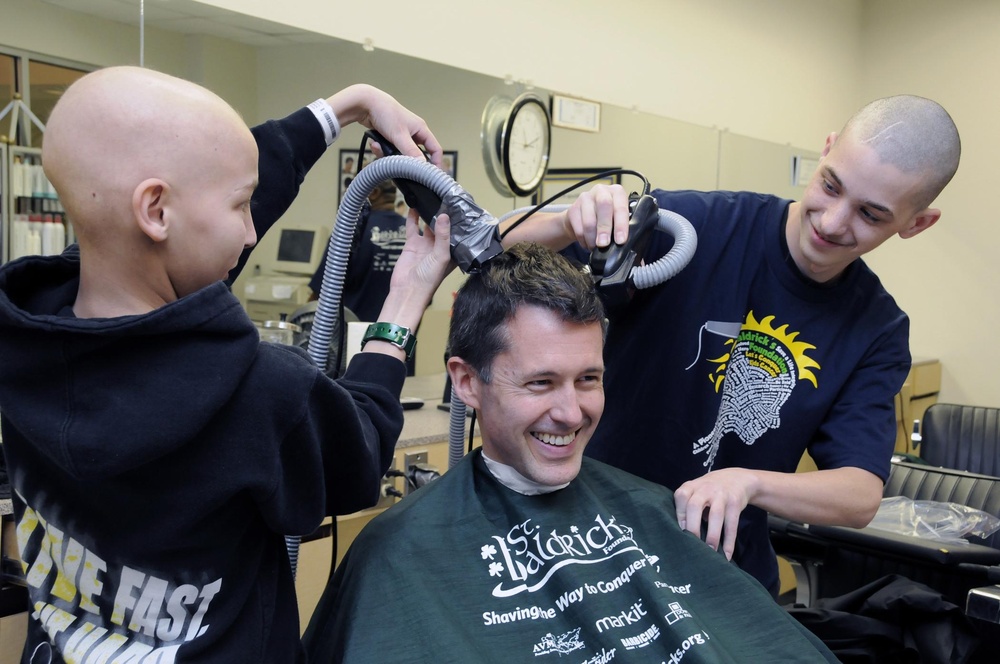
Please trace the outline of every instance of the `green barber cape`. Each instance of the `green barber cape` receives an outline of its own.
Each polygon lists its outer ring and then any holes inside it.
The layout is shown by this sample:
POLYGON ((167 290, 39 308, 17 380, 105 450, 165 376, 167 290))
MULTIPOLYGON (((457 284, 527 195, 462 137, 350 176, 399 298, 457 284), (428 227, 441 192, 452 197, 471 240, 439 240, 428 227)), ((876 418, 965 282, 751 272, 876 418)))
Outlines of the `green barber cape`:
POLYGON ((679 530, 671 491, 586 457, 579 475, 567 488, 540 496, 523 496, 494 481, 477 450, 448 472, 373 520, 355 540, 324 594, 304 637, 310 662, 418 662, 572 664, 775 662, 837 662, 835 656, 778 605, 762 586, 689 533, 679 530))

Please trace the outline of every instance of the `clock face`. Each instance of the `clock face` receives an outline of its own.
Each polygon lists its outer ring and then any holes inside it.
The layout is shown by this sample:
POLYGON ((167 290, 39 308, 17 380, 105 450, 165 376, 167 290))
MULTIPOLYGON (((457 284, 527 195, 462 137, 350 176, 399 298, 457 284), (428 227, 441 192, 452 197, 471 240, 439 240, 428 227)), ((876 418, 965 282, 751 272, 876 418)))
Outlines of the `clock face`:
POLYGON ((538 187, 547 168, 550 144, 550 127, 548 111, 540 100, 530 97, 513 107, 507 125, 504 140, 504 155, 505 169, 508 183, 515 192, 523 196, 528 195, 538 187))
POLYGON ((482 148, 487 174, 496 189, 505 196, 529 196, 539 187, 547 169, 551 143, 550 118, 546 102, 537 95, 526 93, 513 100, 499 95, 492 98, 485 107, 482 120, 482 148))

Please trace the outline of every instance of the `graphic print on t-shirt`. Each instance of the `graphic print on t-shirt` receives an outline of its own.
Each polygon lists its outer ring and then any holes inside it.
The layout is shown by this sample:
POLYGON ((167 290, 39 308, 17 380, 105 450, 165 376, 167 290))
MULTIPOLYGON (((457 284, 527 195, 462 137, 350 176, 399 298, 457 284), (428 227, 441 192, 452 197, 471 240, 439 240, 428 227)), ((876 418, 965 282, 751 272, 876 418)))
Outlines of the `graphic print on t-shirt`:
POLYGON ((119 561, 104 559, 40 512, 27 505, 17 525, 17 537, 27 585, 32 589, 31 617, 46 633, 66 662, 154 662, 168 664, 174 662, 180 646, 203 636, 210 630, 209 609, 222 587, 222 578, 185 585, 127 565, 119 561))
POLYGON ((728 433, 735 433, 745 445, 752 445, 768 430, 780 426, 780 411, 799 380, 808 380, 816 388, 818 384, 813 369, 821 369, 820 364, 806 355, 815 345, 796 340, 800 332, 787 332, 788 324, 775 328, 772 324, 774 316, 767 316, 758 321, 750 310, 736 340, 727 341, 730 351, 717 359, 708 360, 717 366, 709 376, 717 392, 722 388, 722 396, 718 416, 712 431, 693 444, 693 454, 707 454, 703 465, 711 471, 723 436, 728 433))
POLYGON ((378 226, 372 226, 370 234, 371 243, 377 248, 373 253, 370 268, 374 272, 391 272, 400 254, 405 243, 405 227, 394 229, 384 230, 378 226))

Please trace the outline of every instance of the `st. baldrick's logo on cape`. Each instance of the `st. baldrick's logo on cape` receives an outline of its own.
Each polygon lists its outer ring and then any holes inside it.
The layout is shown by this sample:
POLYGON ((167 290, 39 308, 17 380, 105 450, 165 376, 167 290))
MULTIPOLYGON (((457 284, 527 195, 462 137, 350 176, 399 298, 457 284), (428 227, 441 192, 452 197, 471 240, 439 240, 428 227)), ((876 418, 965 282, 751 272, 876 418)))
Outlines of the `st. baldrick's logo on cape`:
POLYGON ((787 324, 775 329, 771 324, 775 316, 767 316, 758 322, 750 310, 737 337, 726 342, 731 347, 728 353, 716 359, 708 360, 717 366, 708 376, 717 391, 722 388, 722 397, 718 417, 712 431, 693 444, 693 454, 707 454, 703 465, 711 470, 723 436, 728 433, 735 433, 745 445, 751 445, 768 430, 779 427, 781 408, 790 396, 798 380, 809 380, 815 388, 818 380, 812 370, 821 366, 805 354, 816 346, 796 340, 798 332, 787 332, 787 324))
POLYGON ((591 523, 560 528, 535 522, 530 518, 511 528, 505 536, 491 536, 491 542, 482 546, 480 552, 482 559, 487 562, 489 575, 500 580, 492 592, 494 597, 509 597, 525 592, 534 592, 541 589, 558 570, 568 565, 588 565, 604 561, 633 551, 639 555, 615 578, 609 581, 605 590, 599 582, 600 592, 607 592, 630 582, 633 574, 646 567, 658 569, 659 556, 646 554, 636 541, 633 528, 621 523, 612 515, 597 514, 591 523))

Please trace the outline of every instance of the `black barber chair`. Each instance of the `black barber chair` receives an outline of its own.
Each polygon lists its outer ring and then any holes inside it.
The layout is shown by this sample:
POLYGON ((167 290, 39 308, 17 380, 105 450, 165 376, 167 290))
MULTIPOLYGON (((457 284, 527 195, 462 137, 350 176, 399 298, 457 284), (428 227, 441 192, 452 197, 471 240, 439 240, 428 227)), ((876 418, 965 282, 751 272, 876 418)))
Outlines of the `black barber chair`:
MULTIPOLYGON (((1000 532, 967 543, 951 544, 869 528, 857 529, 790 522, 772 515, 770 521, 772 538, 776 551, 792 563, 798 582, 796 603, 811 607, 818 599, 838 597, 890 575, 900 575, 929 587, 957 606, 975 608, 977 615, 967 612, 986 643, 997 643, 1000 626, 1000 595, 992 596, 1000 580, 1000 532), (975 594, 981 587, 987 594, 975 594)), ((1000 478, 940 467, 894 461, 884 491, 884 497, 905 496, 915 500, 930 500, 963 504, 1000 517, 1000 478)))
POLYGON ((925 412, 921 427, 920 457, 931 465, 957 469, 1000 477, 1000 408, 995 408, 939 403, 929 407, 925 412))
MULTIPOLYGON (((1000 565, 1000 531, 985 539, 974 538, 967 544, 953 544, 897 534, 869 527, 860 529, 834 526, 808 525, 789 521, 772 515, 769 520, 776 549, 796 566, 799 585, 806 584, 799 592, 800 603, 809 604, 815 599, 842 594, 888 574, 899 574, 932 587, 954 603, 964 606, 967 592, 974 587, 990 583, 991 566, 1000 565)), ((930 500, 963 504, 1000 517, 1000 478, 904 462, 893 462, 883 497, 904 496, 916 500, 930 500)))

